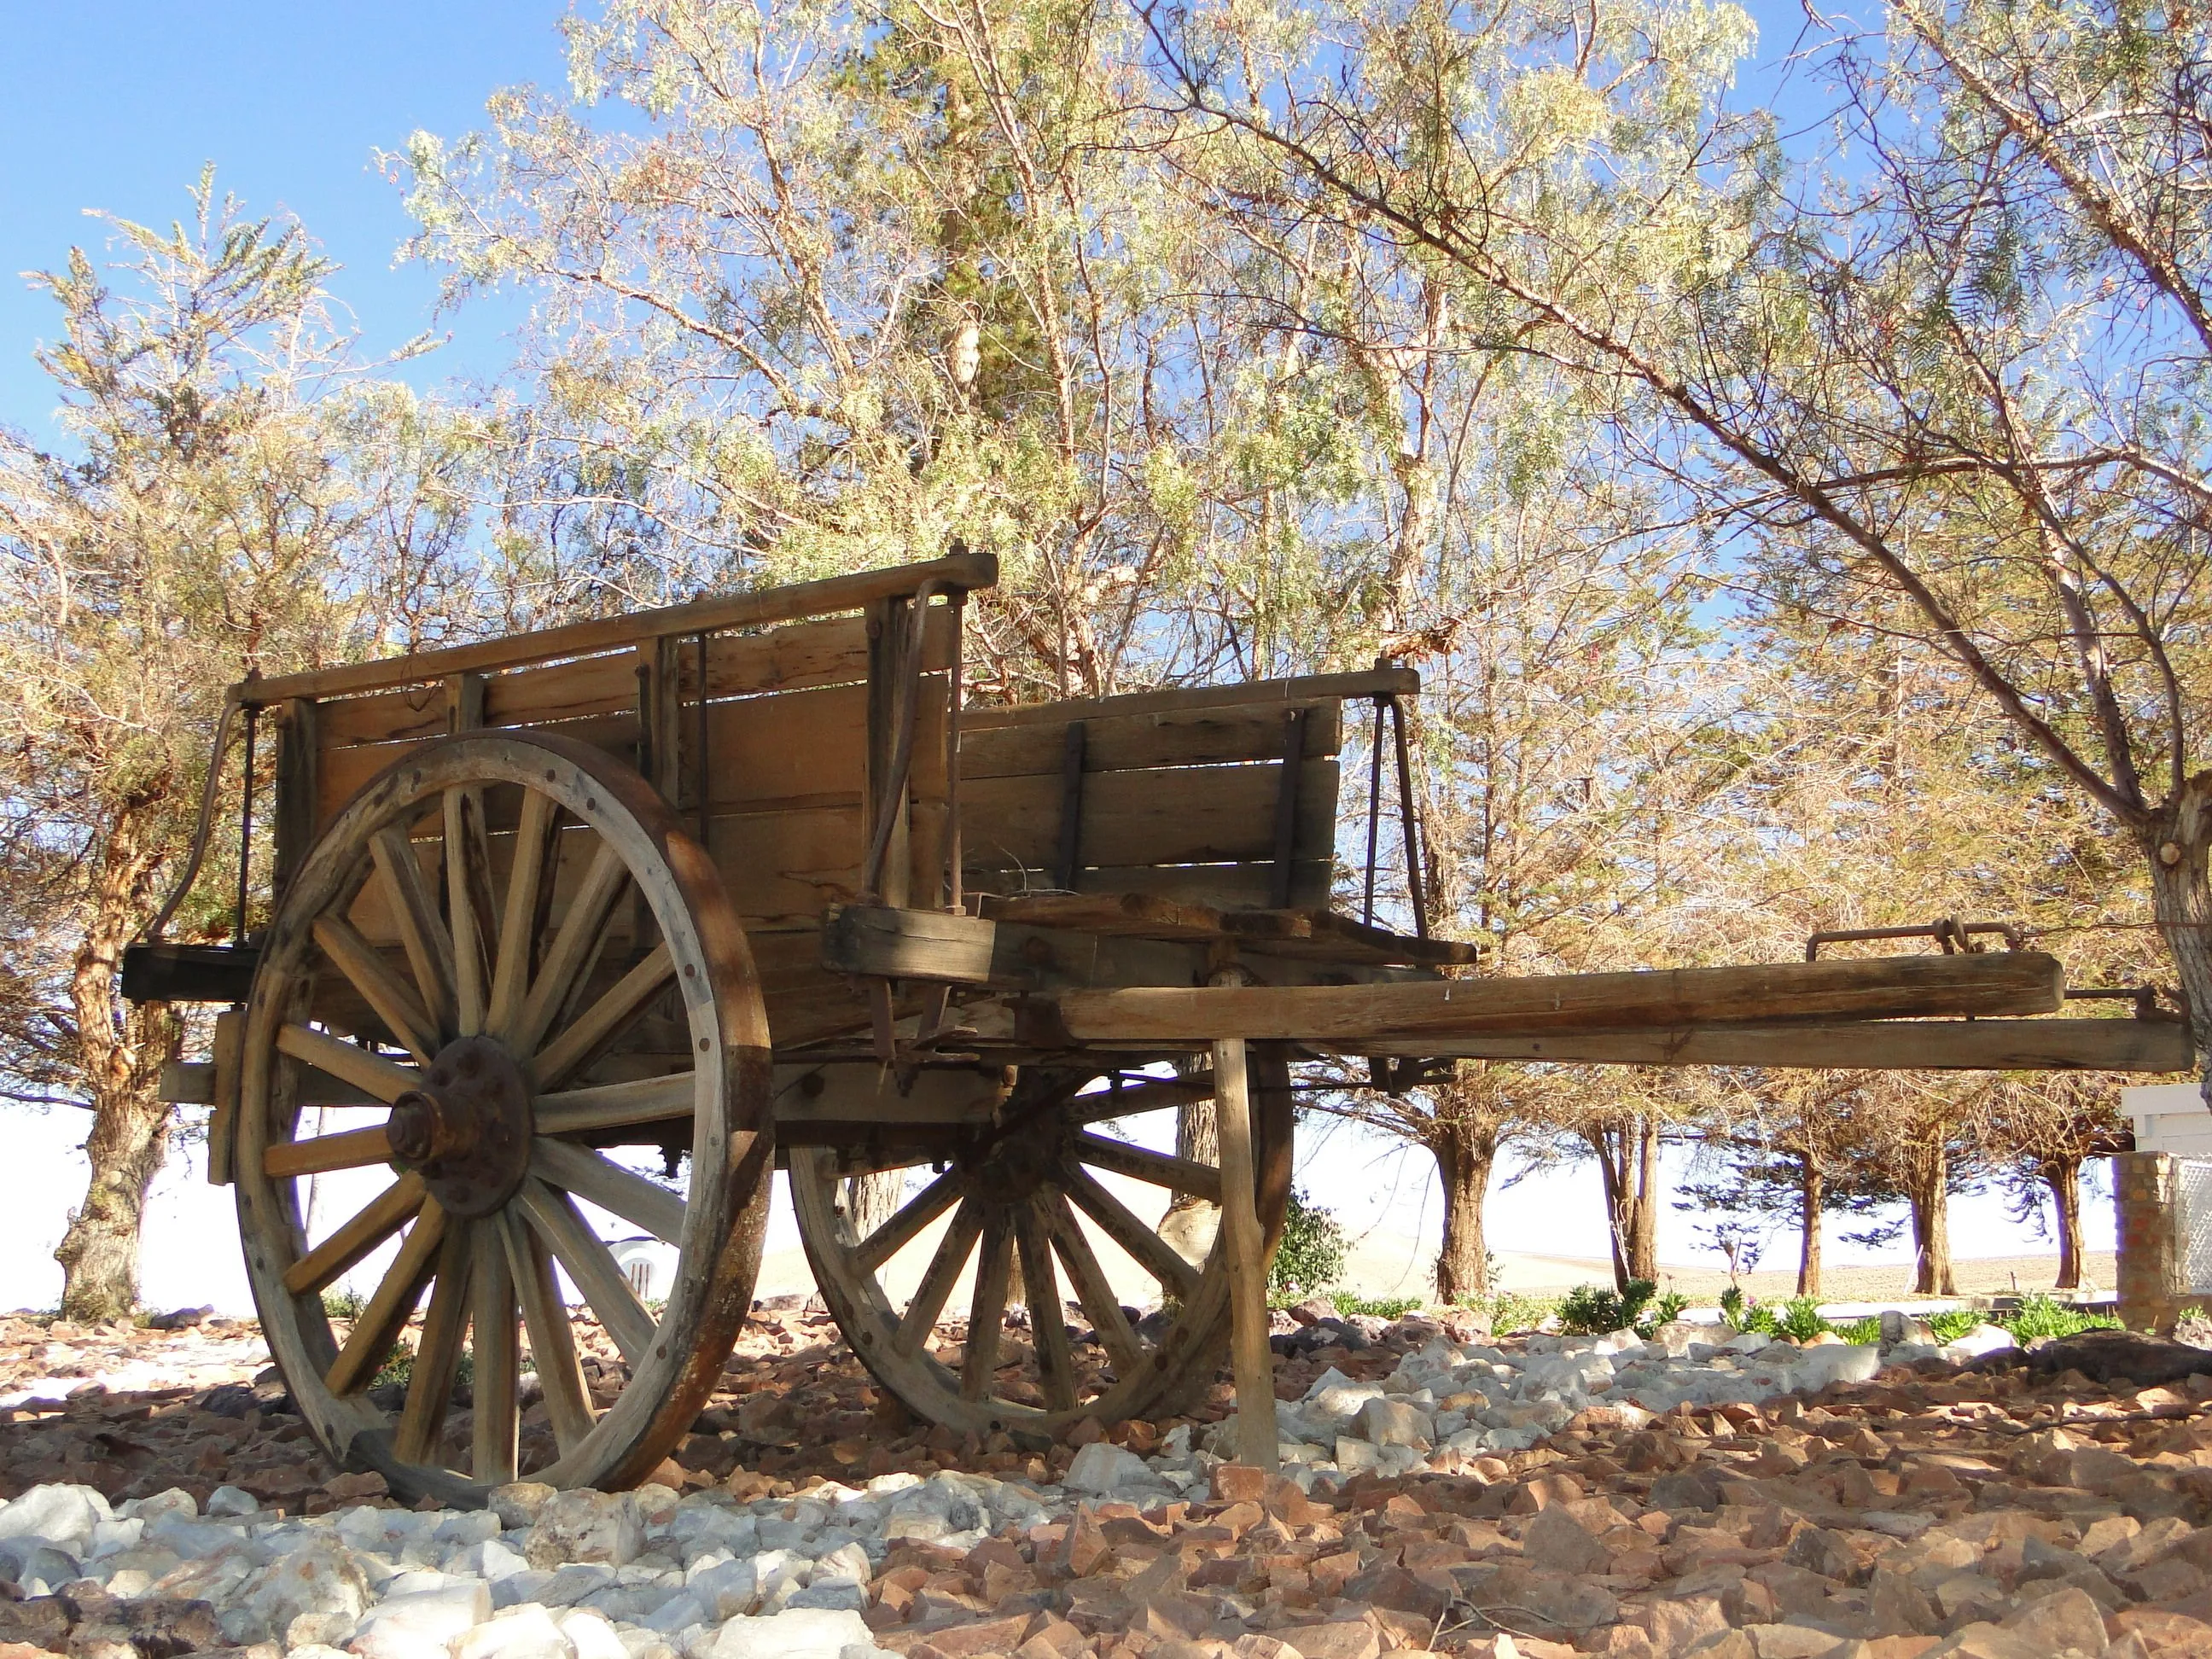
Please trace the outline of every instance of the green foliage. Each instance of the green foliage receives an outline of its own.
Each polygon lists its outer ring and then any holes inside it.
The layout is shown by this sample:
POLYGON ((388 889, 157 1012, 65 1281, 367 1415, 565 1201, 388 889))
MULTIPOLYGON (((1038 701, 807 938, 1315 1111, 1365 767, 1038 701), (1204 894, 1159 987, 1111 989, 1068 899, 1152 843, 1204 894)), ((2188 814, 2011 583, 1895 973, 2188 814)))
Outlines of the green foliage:
POLYGON ((1269 1272, 1270 1304, 1285 1306, 1318 1293, 1342 1275, 1346 1258, 1346 1239, 1343 1228, 1328 1210, 1310 1205, 1302 1193, 1294 1188, 1289 1198, 1282 1239, 1269 1272))
POLYGON ((1796 1341, 1803 1342, 1832 1330, 1832 1327, 1820 1315, 1817 1299, 1808 1295, 1791 1298, 1784 1303, 1776 1322, 1778 1333, 1796 1341))
POLYGON ((1340 1291, 1331 1297, 1340 1316, 1364 1316, 1388 1320, 1395 1320, 1419 1309, 1423 1304, 1418 1297, 1364 1297, 1349 1291, 1340 1291))
POLYGON ((1979 1312, 1971 1310, 1953 1310, 1929 1314, 1924 1320, 1939 1345, 1955 1340, 1984 1322, 1984 1317, 1979 1312))
MULTIPOLYGON (((403 1345, 396 1344, 372 1379, 370 1388, 396 1385, 404 1388, 411 1384, 416 1353, 403 1345)), ((465 1350, 459 1356, 455 1368, 454 1385, 457 1389, 465 1389, 473 1386, 473 1355, 465 1350)))
POLYGON ((366 1299, 356 1291, 349 1289, 325 1291, 321 1299, 325 1315, 331 1319, 351 1321, 358 1319, 366 1308, 366 1299))
POLYGON ((2087 1312, 2058 1302, 2039 1291, 2024 1297, 2020 1308, 2000 1316, 1994 1321, 2009 1331, 2022 1346, 2042 1337, 2065 1338, 2092 1329, 2121 1328, 2121 1321, 2110 1315, 2087 1312))
POLYGON ((1732 1283, 1720 1294, 1719 1307, 1723 1322, 1731 1328, 1739 1331, 1744 1330, 1746 1310, 1749 1304, 1747 1294, 1740 1284, 1732 1283))
POLYGON ((1870 1316, 1845 1326, 1832 1328, 1844 1341, 1856 1345, 1872 1345, 1880 1343, 1881 1333, 1880 1317, 1870 1316))
POLYGON ((1577 1334, 1602 1334, 1631 1327, 1647 1339, 1658 1326, 1677 1318, 1686 1305, 1686 1298, 1675 1291, 1660 1296, 1653 1281, 1632 1279, 1625 1293, 1590 1285, 1576 1287, 1559 1305, 1558 1315, 1563 1333, 1577 1334))
POLYGON ((1493 1335, 1535 1331, 1558 1315, 1561 1304, 1559 1298, 1530 1297, 1510 1291, 1501 1291, 1491 1297, 1463 1297, 1455 1304, 1483 1314, 1493 1335))

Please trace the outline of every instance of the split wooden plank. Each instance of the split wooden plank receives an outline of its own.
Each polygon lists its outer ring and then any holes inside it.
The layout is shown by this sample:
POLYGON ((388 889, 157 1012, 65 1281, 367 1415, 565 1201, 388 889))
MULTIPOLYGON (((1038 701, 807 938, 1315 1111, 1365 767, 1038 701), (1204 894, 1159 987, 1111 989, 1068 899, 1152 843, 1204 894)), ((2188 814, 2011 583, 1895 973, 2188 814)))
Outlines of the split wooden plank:
POLYGON ((1237 1462, 1272 1471, 1278 1467, 1279 1443, 1273 1362, 1266 1298, 1267 1271, 1264 1234, 1256 1212, 1253 1138, 1245 1042, 1238 1036, 1214 1042, 1212 1054, 1219 1158, 1222 1243, 1227 1263, 1231 1318, 1231 1361, 1237 1410, 1234 1431, 1237 1462))
POLYGON ((491 672, 617 649, 647 639, 772 623, 859 610, 872 599, 914 594, 925 581, 964 591, 995 585, 998 561, 990 554, 963 551, 944 558, 601 618, 390 659, 261 679, 233 686, 229 694, 243 705, 261 706, 293 697, 320 698, 424 683, 465 672, 491 672))
POLYGON ((1414 697, 1421 690, 1419 672, 1404 667, 1246 682, 1231 685, 1172 688, 1092 699, 997 706, 969 704, 962 712, 963 733, 1037 724, 1057 726, 1076 720, 1089 720, 1139 714, 1268 704, 1277 707, 1337 698, 1393 695, 1414 697))
MULTIPOLYGON (((1158 712, 1080 721, 1085 729, 1083 769, 1091 773, 1209 764, 1272 763, 1280 759, 1283 712, 1287 708, 1305 709, 1309 715, 1304 753, 1316 759, 1338 753, 1342 738, 1340 700, 1286 703, 1262 694, 1251 703, 1224 707, 1163 709, 1158 712)), ((1058 775, 1064 753, 1060 726, 1040 722, 970 732, 963 724, 960 767, 963 781, 1015 775, 1058 775)))
POLYGON ((1702 1065, 1825 1069, 1996 1070, 2075 1070, 2153 1073, 2193 1071, 2194 1050, 2187 1027, 2179 1022, 2123 1018, 1999 1018, 1609 1030, 1389 1040, 1358 1045, 1358 1052, 1384 1056, 1459 1057, 1565 1063, 1650 1066, 1702 1065))
POLYGON ((1030 1041, 1055 1032, 1065 1042, 1209 1041, 1224 1037, 1299 1041, 1370 1053, 1367 1043, 1390 1036, 1431 1038, 1484 1033, 1759 1022, 2039 1014, 2056 1012, 2063 1000, 2063 973, 2056 959, 2041 952, 2019 951, 1607 973, 1355 986, 1157 988, 1071 992, 1028 1010, 1030 1041))

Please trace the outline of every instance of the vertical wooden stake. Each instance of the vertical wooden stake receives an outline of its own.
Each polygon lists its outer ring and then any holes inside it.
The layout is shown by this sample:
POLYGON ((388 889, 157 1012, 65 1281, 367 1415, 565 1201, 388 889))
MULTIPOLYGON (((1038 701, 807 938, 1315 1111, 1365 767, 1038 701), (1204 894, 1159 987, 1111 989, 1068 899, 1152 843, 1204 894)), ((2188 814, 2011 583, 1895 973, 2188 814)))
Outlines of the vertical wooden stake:
MULTIPOLYGON (((1256 1212, 1252 1127, 1244 1039, 1230 1037, 1212 1043, 1212 1058, 1223 1200, 1221 1226, 1230 1276, 1232 1369, 1237 1399, 1236 1462, 1273 1471, 1278 1468, 1278 1427, 1266 1296, 1267 1277, 1263 1235, 1256 1212)), ((1247 977, 1241 969, 1229 969, 1213 976, 1214 984, 1241 983, 1247 977)))

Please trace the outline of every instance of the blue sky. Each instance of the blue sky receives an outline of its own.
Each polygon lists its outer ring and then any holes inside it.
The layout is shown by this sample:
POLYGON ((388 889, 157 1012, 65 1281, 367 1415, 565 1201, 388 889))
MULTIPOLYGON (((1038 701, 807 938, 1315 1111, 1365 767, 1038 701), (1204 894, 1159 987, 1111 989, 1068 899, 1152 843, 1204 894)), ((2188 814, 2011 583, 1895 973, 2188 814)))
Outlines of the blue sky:
MULTIPOLYGON (((29 290, 16 273, 58 266, 72 243, 96 247, 105 229, 82 212, 91 207, 161 224, 187 210, 186 190, 205 161, 254 213, 290 210, 344 268, 331 283, 373 351, 387 351, 433 323, 435 276, 420 267, 394 268, 394 252, 409 228, 398 190, 374 169, 373 150, 395 148, 416 127, 453 134, 480 125, 485 96, 496 87, 526 80, 557 85, 563 73, 556 0, 388 0, 382 5, 112 0, 86 5, 0 1, 0 420, 47 437, 53 394, 30 354, 56 327, 52 301, 29 290)), ((451 323, 454 344, 409 368, 418 382, 495 374, 507 357, 502 332, 515 314, 477 307, 451 323)))

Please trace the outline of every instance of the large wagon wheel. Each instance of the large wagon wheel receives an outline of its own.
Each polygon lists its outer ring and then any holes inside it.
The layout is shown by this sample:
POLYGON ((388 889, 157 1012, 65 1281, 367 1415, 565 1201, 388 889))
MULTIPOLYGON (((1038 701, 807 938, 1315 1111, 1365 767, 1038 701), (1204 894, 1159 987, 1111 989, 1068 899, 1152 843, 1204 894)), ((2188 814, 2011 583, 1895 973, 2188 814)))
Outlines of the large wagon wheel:
POLYGON ((312 849, 284 896, 264 946, 246 1015, 234 1158, 247 1267, 270 1351, 312 1431, 334 1459, 380 1472, 400 1495, 466 1504, 518 1474, 521 1337, 526 1336, 553 1445, 532 1419, 520 1459, 530 1477, 562 1486, 634 1485, 692 1425, 750 1309, 773 1164, 768 1030, 750 950, 710 862, 643 779, 601 751, 542 733, 462 734, 411 752, 362 788, 312 849), (658 1312, 641 1303, 580 1202, 677 1248, 678 1267, 658 1312), (390 1172, 388 1185, 333 1227, 309 1226, 308 1178, 348 1170, 390 1172), (341 1343, 325 1312, 322 1292, 404 1229, 395 1257, 341 1343), (585 1297, 623 1358, 586 1382, 555 1265, 585 1297), (387 1413, 372 1399, 372 1383, 428 1291, 404 1402, 387 1413), (648 1146, 686 1180, 654 1181, 605 1148, 648 1146), (466 1431, 453 1417, 465 1331, 472 1366, 466 1431))
MULTIPOLYGON (((1087 1415, 1108 1423, 1175 1411, 1210 1379, 1224 1358, 1230 1318, 1228 1267, 1221 1238, 1196 1266, 1097 1178, 1106 1171, 1218 1203, 1219 1170, 1145 1149, 1100 1127, 1174 1109, 1192 1091, 1159 1084, 1082 1093, 1109 1063, 1024 1069, 993 1125, 962 1127, 875 1153, 799 1146, 786 1149, 794 1209, 817 1285, 850 1345, 879 1382, 925 1420, 981 1434, 1004 1431, 1030 1443, 1087 1415), (848 1198, 854 1172, 917 1168, 935 1173, 866 1237, 857 1237, 848 1198), (1133 1322, 1102 1269, 1091 1228, 1133 1260, 1157 1285, 1158 1316, 1133 1322), (957 1369, 931 1352, 932 1334, 973 1258, 966 1342, 957 1369), (1018 1258, 1030 1312, 1029 1354, 1016 1353, 1005 1329, 1012 1266, 1018 1258), (1078 1354, 1061 1315, 1064 1285, 1103 1353, 1078 1354)), ((1255 1121, 1255 1198, 1270 1251, 1279 1238, 1291 1179, 1293 1100, 1284 1051, 1255 1046, 1249 1067, 1255 1121)))

